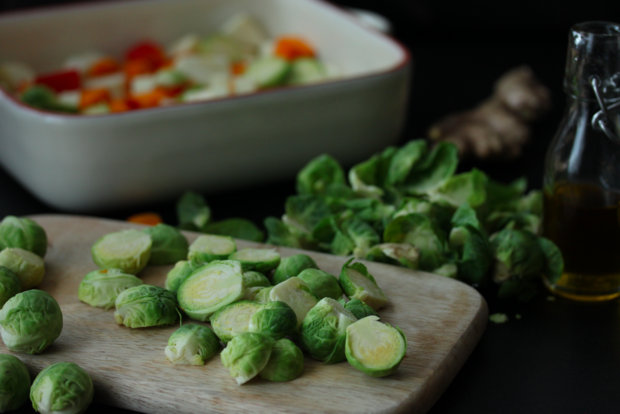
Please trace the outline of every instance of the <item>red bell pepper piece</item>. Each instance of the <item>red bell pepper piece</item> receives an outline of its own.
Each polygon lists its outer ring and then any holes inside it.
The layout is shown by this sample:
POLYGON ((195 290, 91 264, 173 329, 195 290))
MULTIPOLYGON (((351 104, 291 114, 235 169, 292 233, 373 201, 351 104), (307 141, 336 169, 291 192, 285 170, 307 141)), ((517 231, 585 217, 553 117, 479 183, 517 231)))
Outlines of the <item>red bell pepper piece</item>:
POLYGON ((39 84, 44 85, 55 91, 57 93, 68 90, 75 90, 80 88, 81 82, 80 74, 75 70, 64 70, 62 71, 45 74, 38 76, 35 80, 35 84, 39 84))
POLYGON ((165 59, 165 54, 162 48, 157 43, 150 41, 143 41, 136 44, 126 52, 126 60, 130 61, 135 60, 147 60, 149 61, 158 67, 164 63, 165 59))

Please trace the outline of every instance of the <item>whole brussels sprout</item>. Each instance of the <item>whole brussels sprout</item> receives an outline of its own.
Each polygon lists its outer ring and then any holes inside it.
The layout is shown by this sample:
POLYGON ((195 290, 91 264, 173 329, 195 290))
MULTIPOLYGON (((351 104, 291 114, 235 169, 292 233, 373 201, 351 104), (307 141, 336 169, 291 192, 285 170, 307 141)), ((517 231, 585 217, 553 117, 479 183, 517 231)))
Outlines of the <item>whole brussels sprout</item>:
POLYGON ((367 316, 372 316, 370 315, 378 316, 377 312, 360 300, 356 298, 354 298, 345 304, 344 303, 344 308, 352 313, 357 319, 361 319, 367 316))
POLYGON ((348 326, 346 330, 346 343, 345 350, 346 358, 351 365, 368 375, 375 377, 382 377, 390 374, 396 370, 406 354, 407 342, 405 335, 400 329, 380 322, 378 316, 368 316, 348 326))
POLYGON ((144 229, 143 232, 150 236, 152 240, 151 255, 148 264, 157 265, 165 265, 175 263, 186 258, 188 254, 189 244, 185 236, 174 227, 160 223, 155 226, 144 229))
POLYGON ((8 300, 17 294, 21 292, 21 284, 16 274, 6 267, 0 266, 0 310, 8 300))
POLYGON ((258 290, 254 296, 254 301, 260 303, 266 303, 270 301, 270 295, 271 291, 273 288, 273 286, 269 286, 271 287, 266 287, 259 290, 258 290))
POLYGON ((304 270, 309 268, 320 269, 313 259, 307 255, 303 254, 298 254, 288 257, 282 258, 280 263, 276 269, 273 276, 273 283, 278 284, 291 277, 296 276, 304 270))
POLYGON ((17 294, 6 302, 0 313, 0 333, 5 344, 9 350, 31 354, 36 354, 40 353, 59 337, 63 327, 63 316, 60 308, 54 297, 43 291, 34 289, 17 294))
POLYGON ((378 285, 375 279, 367 270, 366 266, 361 263, 355 263, 351 264, 352 258, 343 265, 339 280, 346 295, 350 297, 359 299, 376 311, 381 308, 387 303, 387 299, 385 295, 378 285))
POLYGON ((255 271, 248 271, 243 273, 244 284, 246 288, 259 287, 267 287, 271 286, 269 279, 262 273, 255 271))
POLYGON ((348 326, 357 321, 356 317, 335 300, 331 298, 323 298, 318 304, 309 311, 304 320, 301 328, 303 345, 308 351, 313 358, 329 363, 337 363, 345 360, 345 348, 346 330, 348 326))
POLYGON ((263 273, 267 273, 276 268, 280 262, 280 254, 274 249, 265 249, 245 248, 230 254, 228 258, 230 260, 236 260, 240 262, 244 271, 255 271, 263 273))
POLYGON ((55 414, 59 413, 68 414, 80 414, 85 412, 91 403, 94 395, 94 389, 92 380, 86 371, 76 364, 67 362, 60 362, 49 366, 39 373, 32 385, 30 392, 30 397, 34 409, 43 414, 55 414))
POLYGON ((300 273, 297 277, 306 283, 313 293, 319 298, 329 297, 337 300, 342 296, 343 291, 337 278, 334 276, 328 273, 318 269, 313 269, 306 269, 300 273))
MULTIPOLYGON (((306 315, 319 301, 319 299, 302 280, 297 277, 292 277, 270 289, 269 295, 269 301, 280 301, 285 303, 293 309, 297 318, 297 328, 300 328, 306 315)), ((259 295, 263 292, 261 291, 259 295)))
POLYGON ((270 336, 278 340, 293 332, 297 325, 297 318, 295 312, 290 306, 283 302, 277 301, 273 301, 259 305, 259 309, 251 316, 248 327, 250 332, 262 333, 270 336))
POLYGON ((29 373, 23 362, 14 356, 6 354, 0 354, 0 413, 3 413, 15 410, 24 405, 28 399, 31 382, 29 373))
POLYGON ((143 284, 142 280, 133 275, 124 273, 119 269, 101 269, 87 274, 79 285, 78 294, 78 299, 94 307, 99 307, 107 310, 115 306, 116 299, 121 292, 129 288, 141 285, 143 284))
POLYGON ((190 275, 193 272, 197 269, 203 266, 204 264, 191 261, 182 260, 177 262, 167 275, 165 283, 165 288, 173 292, 177 292, 182 284, 190 275))
POLYGON ((160 287, 149 285, 140 285, 122 291, 118 296, 115 303, 116 309, 114 315, 116 322, 120 325, 124 325, 130 328, 139 328, 173 324, 178 319, 178 303, 174 293, 160 287))
POLYGON ((210 319, 211 324, 215 333, 223 343, 229 342, 235 336, 241 333, 249 332, 249 324, 252 317, 261 307, 259 303, 248 301, 239 301, 223 307, 213 314, 210 319))
POLYGON ((204 365, 206 360, 215 355, 220 348, 219 341, 211 329, 205 326, 194 324, 188 324, 182 326, 172 334, 165 349, 165 354, 167 359, 174 364, 185 365, 204 365))
POLYGON ((47 249, 47 236, 43 228, 33 220, 25 218, 20 218, 13 216, 6 216, 0 224, 0 250, 7 248, 20 248, 34 253, 42 258, 45 256, 47 249))
POLYGON ((221 354, 222 363, 224 367, 229 368, 231 377, 235 379, 238 385, 241 385, 258 375, 268 363, 271 353, 276 341, 270 336, 258 333, 242 333, 233 338, 221 354))
POLYGON ((289 339, 284 338, 279 340, 274 345, 270 357, 266 366, 260 371, 259 376, 264 379, 271 381, 290 381, 295 379, 301 375, 304 369, 304 357, 302 351, 289 339))
POLYGON ((103 269, 117 268, 126 273, 133 274, 137 274, 146 266, 149 261, 151 254, 152 241, 150 236, 138 230, 131 229, 108 234, 99 239, 91 248, 93 262, 103 269))
POLYGON ((18 248, 6 248, 0 252, 0 265, 10 269, 18 278, 21 284, 21 290, 27 290, 37 286, 41 283, 45 274, 45 267, 43 259, 39 256, 29 251, 18 248))
POLYGON ((197 262, 207 263, 216 260, 222 260, 227 259, 229 255, 236 251, 236 243, 234 239, 228 236, 214 235, 200 235, 189 247, 188 259, 197 262))

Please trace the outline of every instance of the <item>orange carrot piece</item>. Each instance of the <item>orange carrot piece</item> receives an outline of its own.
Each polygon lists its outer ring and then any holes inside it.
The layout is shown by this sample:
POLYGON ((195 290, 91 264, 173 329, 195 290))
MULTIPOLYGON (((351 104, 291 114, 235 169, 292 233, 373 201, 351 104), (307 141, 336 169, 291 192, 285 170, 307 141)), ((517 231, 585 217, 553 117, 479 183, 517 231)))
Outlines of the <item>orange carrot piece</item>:
POLYGON ((161 100, 167 97, 165 93, 161 89, 157 88, 151 92, 133 96, 129 99, 134 102, 141 108, 149 108, 159 106, 161 100))
POLYGON ((234 75, 241 75, 246 72, 247 66, 246 62, 239 61, 237 62, 232 63, 231 68, 231 73, 234 75))
POLYGON ((110 102, 110 111, 114 113, 122 112, 127 111, 131 109, 126 100, 122 99, 115 99, 110 102))
POLYGON ((158 224, 163 223, 163 219, 159 214, 151 212, 144 212, 146 213, 141 213, 130 216, 127 220, 129 222, 149 225, 153 226, 158 224))
POLYGON ((138 59, 134 60, 130 60, 126 62, 124 67, 124 71, 128 80, 130 80, 137 75, 153 73, 157 69, 153 62, 147 59, 138 59))
POLYGON ((99 103, 110 103, 111 99, 109 91, 106 89, 89 89, 85 90, 82 90, 79 107, 81 109, 83 109, 99 103))
POLYGON ((314 57, 315 55, 314 49, 311 45, 301 38, 284 36, 277 39, 275 50, 275 55, 288 60, 293 60, 302 57, 314 57))
POLYGON ((89 76, 94 77, 110 74, 116 72, 120 70, 120 66, 118 62, 114 58, 108 57, 104 57, 96 62, 89 68, 88 73, 89 76))

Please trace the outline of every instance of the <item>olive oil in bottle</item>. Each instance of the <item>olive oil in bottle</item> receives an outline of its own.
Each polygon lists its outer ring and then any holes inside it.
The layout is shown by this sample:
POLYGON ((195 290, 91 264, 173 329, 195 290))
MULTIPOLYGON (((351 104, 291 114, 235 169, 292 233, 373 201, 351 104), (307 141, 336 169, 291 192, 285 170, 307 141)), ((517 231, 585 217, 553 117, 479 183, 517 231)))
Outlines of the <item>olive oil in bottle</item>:
POLYGON ((620 296, 620 224, 619 220, 620 194, 604 190, 596 186, 585 184, 560 182, 554 186, 553 193, 544 195, 544 208, 543 235, 553 241, 561 250, 565 262, 564 272, 560 280, 553 285, 547 285, 550 289, 559 295, 578 300, 595 301, 606 300, 620 296))

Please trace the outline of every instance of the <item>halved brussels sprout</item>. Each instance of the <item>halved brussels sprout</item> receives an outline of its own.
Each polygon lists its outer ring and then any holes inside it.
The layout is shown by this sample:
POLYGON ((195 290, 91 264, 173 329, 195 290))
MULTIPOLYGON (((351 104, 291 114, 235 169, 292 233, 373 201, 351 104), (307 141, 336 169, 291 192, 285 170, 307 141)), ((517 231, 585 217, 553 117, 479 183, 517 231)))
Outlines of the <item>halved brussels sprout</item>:
POLYGON ((139 328, 164 325, 169 325, 175 323, 178 317, 178 304, 174 293, 160 287, 149 285, 140 285, 122 291, 118 296, 115 303, 116 309, 114 315, 116 322, 120 325, 124 325, 130 328, 139 328))
POLYGON ((269 293, 269 297, 270 301, 278 301, 283 302, 290 306, 295 312, 297 319, 297 328, 301 327, 303 321, 307 313, 319 302, 319 298, 315 295, 307 285, 307 284, 297 277, 293 277, 273 287, 269 293))
POLYGON ((204 365, 206 360, 215 355, 220 348, 219 341, 211 329, 205 326, 194 324, 186 324, 181 327, 172 334, 165 349, 165 354, 167 359, 174 364, 185 365, 204 365))
POLYGON ((116 299, 121 292, 129 288, 141 285, 143 284, 142 280, 133 275, 124 273, 119 269, 101 269, 87 274, 80 284, 78 291, 78 299, 94 307, 99 307, 107 310, 115 306, 116 299))
POLYGON ((60 307, 54 298, 44 291, 33 289, 18 294, 7 301, 0 312, 0 333, 7 348, 12 351, 33 354, 40 353, 59 337, 63 326, 63 317, 60 307))
POLYGON ((271 291, 273 288, 273 286, 269 287, 266 287, 259 290, 258 290, 254 296, 254 301, 260 303, 266 303, 270 301, 270 297, 271 291))
POLYGON ((375 279, 367 270, 366 266, 361 263, 355 263, 351 264, 352 258, 343 265, 339 280, 346 295, 350 297, 359 299, 376 311, 383 307, 387 303, 387 299, 385 295, 378 285, 375 279))
POLYGON ((267 288, 260 286, 256 286, 258 287, 250 287, 245 289, 244 296, 243 294, 242 300, 249 301, 257 302, 256 298, 258 294, 261 290, 266 289, 267 288))
POLYGON ((91 403, 94 395, 94 389, 92 381, 88 373, 76 364, 67 362, 60 362, 49 366, 39 373, 32 385, 30 392, 30 397, 34 409, 43 414, 80 414, 85 412, 91 403))
POLYGON ((289 339, 284 338, 279 340, 274 344, 270 357, 266 366, 260 371, 259 376, 264 379, 277 382, 294 380, 301 375, 304 369, 304 357, 302 351, 289 339))
POLYGON ((382 377, 390 374, 395 371, 406 354, 407 340, 401 329, 379 322, 378 316, 368 316, 348 326, 346 332, 346 345, 345 350, 346 358, 351 365, 368 375, 375 377, 382 377))
POLYGON ((316 296, 320 299, 328 297, 338 300, 342 295, 343 291, 337 278, 334 276, 328 273, 318 269, 306 269, 300 273, 297 277, 307 284, 307 285, 316 296))
POLYGON ((372 261, 405 266, 414 270, 418 269, 419 256, 419 252, 417 248, 410 244, 406 243, 386 243, 373 246, 366 255, 366 259, 372 261))
POLYGON ((369 306, 357 298, 354 298, 345 304, 344 303, 344 308, 354 314, 357 319, 361 319, 367 316, 372 316, 370 315, 378 316, 378 313, 369 306))
POLYGON ((263 274, 259 272, 255 271, 247 271, 243 273, 244 284, 246 288, 259 287, 267 287, 271 286, 271 283, 267 277, 263 274))
POLYGON ((240 262, 244 271, 255 271, 263 273, 267 273, 276 268, 280 262, 280 254, 274 249, 266 249, 244 248, 228 256, 229 260, 236 260, 240 262))
POLYGON ((242 333, 233 338, 221 354, 222 363, 224 367, 229 368, 231 377, 235 379, 238 385, 241 385, 258 375, 268 363, 271 353, 276 341, 270 336, 258 333, 242 333))
POLYGON ((303 322, 301 330, 301 336, 303 345, 313 358, 329 363, 337 363, 345 360, 345 348, 346 330, 348 326, 357 321, 357 318, 334 299, 328 297, 322 299, 318 304, 309 311, 303 322))
POLYGON ((139 273, 147 264, 150 258, 151 253, 152 241, 150 236, 138 230, 125 230, 108 234, 99 239, 91 248, 93 262, 103 269, 117 268, 126 273, 135 274, 139 273))
POLYGON ((194 271, 183 283, 179 289, 177 294, 180 306, 193 320, 205 321, 218 310, 225 306, 242 298, 245 292, 241 265, 238 261, 228 260, 222 260, 212 262, 194 271))
POLYGON ((161 223, 145 229, 142 231, 150 236, 152 240, 151 255, 148 264, 157 265, 161 265, 172 264, 187 258, 189 245, 185 236, 174 227, 161 223))
POLYGON ((255 302, 245 301, 239 301, 228 305, 220 309, 212 315, 210 319, 211 325, 215 333, 222 342, 228 342, 235 336, 241 333, 249 332, 249 326, 250 320, 255 313, 259 310, 261 305, 255 302))
POLYGON ((267 303, 259 305, 259 309, 251 316, 249 323, 249 332, 262 333, 270 336, 278 340, 293 332, 297 325, 297 318, 293 309, 286 303, 279 301, 272 301, 267 303))
POLYGON ((316 263, 312 258, 305 254, 298 254, 288 257, 282 258, 280 263, 273 274, 273 283, 278 284, 291 277, 296 276, 304 270, 309 268, 320 269, 316 263))
POLYGON ((23 362, 14 356, 6 354, 0 354, 0 413, 16 410, 25 404, 28 400, 31 383, 29 372, 23 362))
POLYGON ((182 260, 177 262, 167 275, 165 283, 165 288, 173 292, 177 292, 184 281, 196 270, 204 265, 204 264, 191 261, 182 260))
POLYGON ((235 240, 231 237, 218 235, 200 235, 189 247, 188 259, 198 262, 207 263, 216 260, 224 260, 237 249, 235 240))
POLYGON ((20 218, 13 216, 6 216, 0 224, 0 250, 7 248, 20 248, 34 253, 43 258, 47 250, 47 236, 43 228, 33 220, 25 218, 20 218))
POLYGON ((4 266, 13 272, 18 278, 20 282, 22 290, 27 290, 37 286, 42 282, 45 274, 45 267, 43 259, 39 256, 29 251, 18 248, 6 248, 0 252, 0 266, 4 266))
POLYGON ((0 310, 8 300, 17 294, 21 292, 21 284, 17 276, 9 269, 3 266, 0 266, 0 310))

